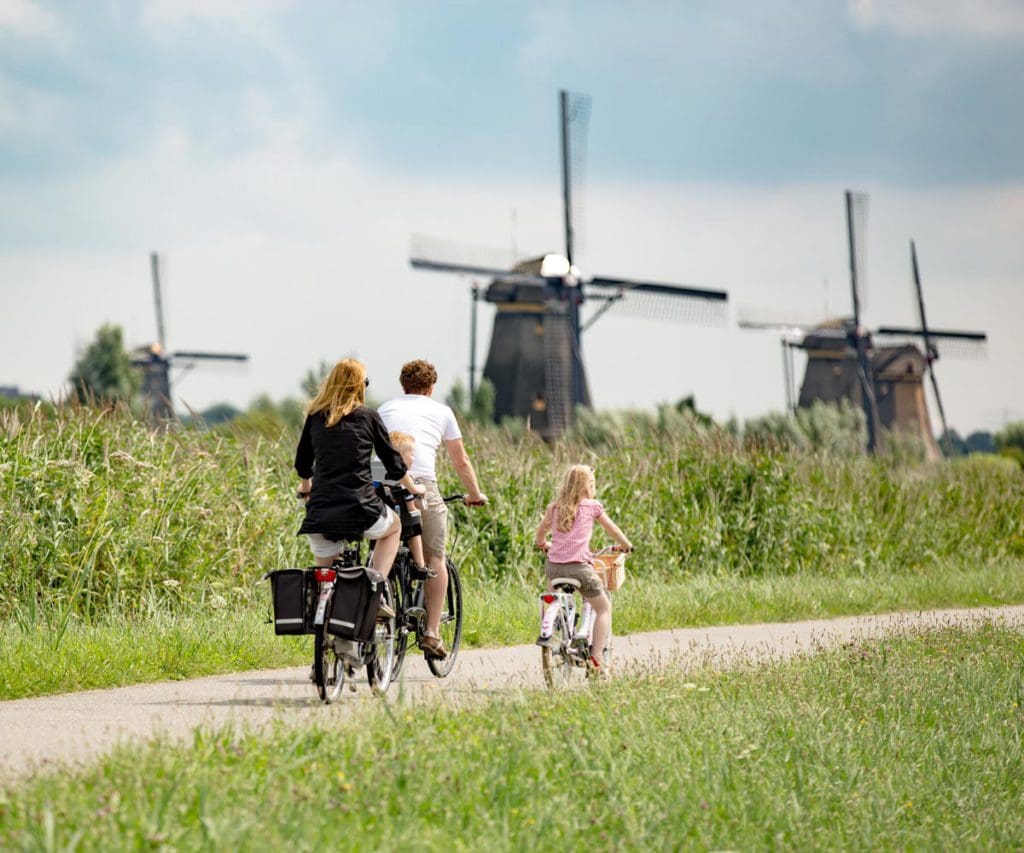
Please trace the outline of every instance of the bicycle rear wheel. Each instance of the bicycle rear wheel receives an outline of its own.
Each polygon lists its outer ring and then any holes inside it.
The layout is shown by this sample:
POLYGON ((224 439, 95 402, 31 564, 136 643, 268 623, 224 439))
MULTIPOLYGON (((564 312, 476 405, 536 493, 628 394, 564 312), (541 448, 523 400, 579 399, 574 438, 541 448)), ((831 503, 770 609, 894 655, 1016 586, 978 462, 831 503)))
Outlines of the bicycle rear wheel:
MULTIPOLYGON (((387 690, 391 682, 395 662, 397 615, 384 619, 378 619, 375 625, 375 632, 366 661, 367 678, 372 691, 377 695, 383 695, 387 690)), ((392 592, 394 581, 390 579, 385 585, 382 600, 396 609, 392 592)))
POLYGON ((439 659, 426 655, 426 662, 433 675, 439 678, 446 677, 452 670, 460 646, 463 622, 462 589, 457 567, 451 559, 447 557, 446 562, 448 576, 447 593, 442 611, 439 629, 439 635, 447 650, 447 658, 439 659))
POLYGON ((314 637, 314 660, 313 667, 314 681, 319 697, 324 704, 331 704, 337 700, 341 693, 344 685, 345 675, 344 665, 338 658, 334 644, 334 638, 327 633, 326 624, 319 627, 314 637))
POLYGON ((393 606, 397 615, 395 643, 395 657, 391 677, 392 682, 397 680, 405 660, 411 630, 410 620, 405 611, 409 604, 407 593, 408 587, 397 578, 390 578, 389 583, 393 597, 393 606))
POLYGON ((564 689, 570 685, 575 667, 567 653, 571 639, 571 630, 566 624, 563 616, 559 615, 554 623, 552 637, 558 642, 557 647, 541 646, 541 660, 544 679, 548 688, 554 690, 564 689))

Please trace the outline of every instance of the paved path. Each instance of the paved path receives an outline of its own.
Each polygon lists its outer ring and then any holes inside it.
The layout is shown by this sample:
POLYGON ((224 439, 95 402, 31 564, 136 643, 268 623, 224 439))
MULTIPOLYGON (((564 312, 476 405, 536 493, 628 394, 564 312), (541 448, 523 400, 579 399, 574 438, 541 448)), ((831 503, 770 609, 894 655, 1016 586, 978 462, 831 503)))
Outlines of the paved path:
MULTIPOLYGON (((361 675, 356 693, 346 691, 337 705, 322 707, 308 678, 308 666, 281 670, 255 671, 176 682, 165 682, 39 698, 0 702, 0 784, 54 764, 83 762, 104 753, 118 742, 143 740, 158 734, 181 738, 200 725, 236 724, 258 727, 280 718, 292 723, 331 719, 344 720, 381 710, 381 700, 373 698, 361 675)), ((962 610, 945 610, 797 622, 672 630, 618 637, 615 642, 615 667, 619 671, 626 667, 689 668, 705 662, 724 667, 741 659, 768 660, 913 627, 971 626, 994 619, 1010 625, 1024 626, 1024 606, 962 610)), ((391 686, 386 702, 427 701, 461 702, 543 686, 536 645, 462 651, 454 671, 446 680, 434 679, 418 656, 407 659, 402 681, 391 686)))

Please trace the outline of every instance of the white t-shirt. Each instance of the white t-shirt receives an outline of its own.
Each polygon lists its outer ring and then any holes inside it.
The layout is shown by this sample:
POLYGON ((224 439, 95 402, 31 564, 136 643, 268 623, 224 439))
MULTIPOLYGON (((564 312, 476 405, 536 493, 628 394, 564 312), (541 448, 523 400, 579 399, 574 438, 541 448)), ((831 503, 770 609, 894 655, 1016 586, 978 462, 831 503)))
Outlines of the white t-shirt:
POLYGON ((389 432, 402 431, 415 437, 415 446, 413 464, 410 473, 414 476, 436 481, 435 465, 437 452, 443 442, 462 438, 455 415, 450 407, 421 394, 402 394, 381 405, 378 412, 389 432))

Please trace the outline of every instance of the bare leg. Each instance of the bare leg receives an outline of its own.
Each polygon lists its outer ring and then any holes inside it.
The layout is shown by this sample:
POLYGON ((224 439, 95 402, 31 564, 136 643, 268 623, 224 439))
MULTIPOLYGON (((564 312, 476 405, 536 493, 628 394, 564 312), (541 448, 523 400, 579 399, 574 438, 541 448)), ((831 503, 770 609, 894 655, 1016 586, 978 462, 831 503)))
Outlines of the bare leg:
POLYGON ((600 661, 607 641, 611 617, 611 603, 607 593, 602 592, 599 596, 588 598, 588 602, 594 610, 596 615, 592 638, 592 655, 600 661))
POLYGON ((421 568, 425 566, 422 542, 422 536, 414 536, 409 539, 408 546, 410 553, 416 566, 421 568))
POLYGON ((391 526, 385 534, 377 539, 374 546, 372 562, 373 568, 387 578, 397 553, 400 542, 401 523, 396 515, 391 526))
POLYGON ((442 608, 445 600, 448 581, 448 576, 444 554, 440 556, 432 555, 429 559, 429 567, 437 575, 425 581, 426 630, 434 636, 438 636, 442 608))

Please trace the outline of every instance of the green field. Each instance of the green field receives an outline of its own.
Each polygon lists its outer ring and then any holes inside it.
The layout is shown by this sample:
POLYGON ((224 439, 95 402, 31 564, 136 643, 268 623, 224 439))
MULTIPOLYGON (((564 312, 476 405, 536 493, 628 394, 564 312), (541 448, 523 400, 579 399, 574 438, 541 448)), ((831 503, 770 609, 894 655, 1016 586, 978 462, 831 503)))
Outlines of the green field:
MULTIPOLYGON (((654 421, 634 418, 587 430, 551 449, 531 436, 500 428, 467 430, 466 439, 492 505, 482 510, 455 509, 453 549, 467 588, 466 644, 487 645, 530 641, 535 633, 534 597, 541 583, 540 560, 531 546, 533 528, 567 461, 595 463, 600 495, 614 518, 640 548, 629 560, 630 581, 618 599, 616 624, 622 632, 675 626, 787 619, 899 609, 1024 601, 1024 473, 1008 459, 977 457, 926 465, 833 452, 796 452, 772 443, 745 442, 722 430, 698 427, 683 418, 654 421)), ((257 580, 265 570, 308 562, 304 544, 294 536, 300 518, 291 463, 294 436, 185 428, 155 433, 123 411, 40 407, 0 412, 0 639, 0 698, 304 662, 306 645, 271 636, 266 620, 268 589, 257 580)))
POLYGON ((1024 843, 1024 678, 1020 670, 1024 641, 1020 633, 990 625, 971 633, 949 629, 855 644, 802 659, 750 668, 633 673, 566 695, 512 692, 477 710, 388 706, 392 711, 356 726, 334 713, 312 729, 280 728, 268 735, 198 732, 189 745, 158 744, 114 753, 92 769, 38 778, 0 794, 0 847, 8 849, 310 849, 341 844, 350 849, 557 850, 580 843, 603 849, 1019 849, 1024 843))

